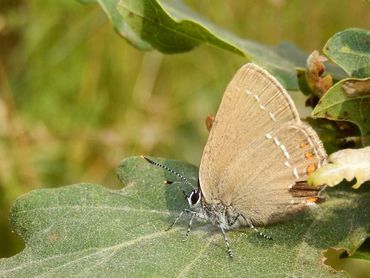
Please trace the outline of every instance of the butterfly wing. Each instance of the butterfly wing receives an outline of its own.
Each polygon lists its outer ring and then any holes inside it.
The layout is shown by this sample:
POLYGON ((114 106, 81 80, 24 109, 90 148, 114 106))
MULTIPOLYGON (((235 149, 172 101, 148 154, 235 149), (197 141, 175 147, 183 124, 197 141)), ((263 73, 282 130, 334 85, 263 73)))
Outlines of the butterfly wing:
POLYGON ((263 137, 259 137, 236 156, 222 173, 218 186, 219 194, 219 199, 223 204, 232 206, 242 215, 256 225, 266 225, 280 220, 282 217, 299 211, 307 206, 306 199, 310 192, 301 190, 301 194, 293 194, 292 190, 297 182, 306 180, 307 175, 326 161, 326 153, 315 131, 307 125, 287 123, 279 129, 271 131, 263 137))
POLYGON ((202 158, 200 168, 200 186, 207 203, 217 203, 222 202, 226 207, 230 205, 255 225, 269 224, 278 220, 283 216, 299 211, 306 206, 306 197, 309 195, 304 192, 292 192, 297 182, 304 181, 310 173, 326 161, 326 153, 315 131, 301 122, 291 98, 274 77, 254 64, 247 64, 239 70, 227 88, 216 116, 202 158))
POLYGON ((276 79, 261 68, 254 64, 245 64, 236 74, 227 87, 213 124, 210 134, 201 159, 199 179, 201 188, 206 201, 209 203, 218 202, 220 194, 220 189, 219 185, 221 177, 226 168, 234 158, 247 148, 255 138, 262 138, 265 134, 286 123, 300 123, 300 119, 293 102, 288 94, 282 87, 276 79))

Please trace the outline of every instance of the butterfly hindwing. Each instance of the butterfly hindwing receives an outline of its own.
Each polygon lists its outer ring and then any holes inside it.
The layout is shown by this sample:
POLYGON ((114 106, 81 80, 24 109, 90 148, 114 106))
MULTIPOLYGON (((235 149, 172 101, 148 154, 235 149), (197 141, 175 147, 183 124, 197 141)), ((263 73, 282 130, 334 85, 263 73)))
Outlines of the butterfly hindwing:
POLYGON ((280 128, 267 133, 264 138, 258 138, 236 156, 230 163, 223 173, 218 185, 219 201, 227 206, 231 206, 248 219, 255 225, 264 225, 275 222, 283 216, 296 212, 306 207, 306 199, 309 193, 297 195, 290 192, 296 183, 307 179, 310 167, 316 167, 325 162, 326 154, 315 132, 305 124, 287 124, 280 128))

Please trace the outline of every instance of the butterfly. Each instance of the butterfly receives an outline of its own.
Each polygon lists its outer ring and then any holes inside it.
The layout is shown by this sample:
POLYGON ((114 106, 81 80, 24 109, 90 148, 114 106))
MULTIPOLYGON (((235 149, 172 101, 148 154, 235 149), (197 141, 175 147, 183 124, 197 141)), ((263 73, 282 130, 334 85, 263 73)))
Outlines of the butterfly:
MULTIPOLYGON (((188 235, 194 218, 200 220, 209 221, 219 228, 224 238, 229 256, 234 256, 225 231, 241 226, 248 226, 267 239, 272 238, 258 230, 255 226, 265 226, 280 221, 293 214, 298 213, 319 200, 318 195, 319 188, 307 190, 306 182, 307 176, 326 163, 327 155, 323 146, 316 132, 309 126, 301 121, 296 108, 290 96, 282 86, 270 73, 253 63, 248 63, 238 70, 226 89, 211 128, 208 139, 204 149, 200 164, 198 185, 186 197, 190 208, 183 210, 170 227, 174 225, 184 213, 189 213, 191 217, 186 235, 188 235)), ((190 183, 185 177, 169 168, 147 157, 143 157, 149 162, 172 172, 186 182, 190 183)))

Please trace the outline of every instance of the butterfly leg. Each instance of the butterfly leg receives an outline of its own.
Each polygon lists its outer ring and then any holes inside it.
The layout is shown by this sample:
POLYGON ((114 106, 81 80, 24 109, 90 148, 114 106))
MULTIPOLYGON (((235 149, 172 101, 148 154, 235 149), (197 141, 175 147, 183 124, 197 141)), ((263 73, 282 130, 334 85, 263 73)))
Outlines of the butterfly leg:
POLYGON ((249 219, 248 219, 243 216, 242 216, 245 220, 251 229, 252 229, 260 236, 265 238, 269 240, 272 240, 272 237, 268 235, 267 235, 260 231, 255 227, 254 226, 249 219))
POLYGON ((165 231, 167 231, 171 229, 178 221, 184 213, 184 212, 186 213, 190 213, 194 215, 196 213, 188 209, 185 209, 181 211, 181 212, 174 221, 165 231))
POLYGON ((191 228, 193 220, 196 215, 196 213, 194 212, 192 212, 192 215, 188 225, 187 231, 183 240, 184 241, 186 241, 189 235, 191 228))
POLYGON ((221 226, 220 229, 223 235, 224 239, 227 249, 228 254, 231 259, 233 257, 233 253, 229 243, 229 241, 223 228, 221 226))
POLYGON ((238 213, 235 217, 231 218, 228 217, 227 219, 229 227, 232 227, 237 221, 241 215, 239 214, 238 213))

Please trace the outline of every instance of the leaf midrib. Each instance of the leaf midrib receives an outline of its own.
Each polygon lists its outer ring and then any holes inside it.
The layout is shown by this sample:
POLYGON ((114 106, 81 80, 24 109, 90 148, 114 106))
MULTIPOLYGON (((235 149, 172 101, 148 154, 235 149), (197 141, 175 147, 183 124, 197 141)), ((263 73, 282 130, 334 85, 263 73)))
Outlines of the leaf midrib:
POLYGON ((43 211, 71 209, 84 209, 107 210, 111 210, 129 212, 135 212, 142 213, 140 212, 150 213, 154 213, 163 215, 167 216, 172 215, 171 212, 167 211, 161 211, 153 209, 137 209, 128 207, 124 207, 120 206, 121 207, 101 206, 83 206, 77 205, 75 206, 63 206, 45 207, 41 207, 23 210, 17 210, 16 212, 17 214, 28 213, 34 211, 43 211))
POLYGON ((80 253, 84 253, 88 252, 88 254, 84 256, 82 256, 75 260, 69 261, 40 275, 44 275, 48 272, 54 271, 60 269, 69 264, 72 264, 90 257, 97 254, 102 253, 106 251, 111 251, 111 250, 115 252, 123 248, 139 243, 146 240, 150 240, 156 238, 176 232, 182 228, 178 227, 172 229, 168 231, 162 231, 155 233, 151 233, 134 239, 129 241, 125 241, 119 244, 113 245, 106 247, 93 247, 63 254, 60 254, 44 258, 40 260, 32 261, 25 263, 13 268, 0 272, 0 276, 4 275, 6 278, 6 274, 10 274, 12 272, 23 268, 33 264, 42 263, 58 258, 80 253), (97 250, 94 252, 89 252, 91 250, 97 250))
POLYGON ((325 106, 321 109, 318 110, 315 114, 319 112, 320 114, 323 110, 327 110, 334 107, 338 105, 340 105, 346 102, 358 101, 363 99, 370 98, 370 95, 365 95, 367 96, 362 96, 354 97, 350 99, 348 99, 341 101, 335 102, 327 106, 325 106))

